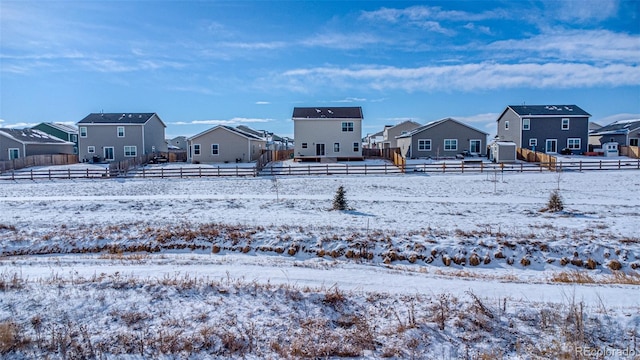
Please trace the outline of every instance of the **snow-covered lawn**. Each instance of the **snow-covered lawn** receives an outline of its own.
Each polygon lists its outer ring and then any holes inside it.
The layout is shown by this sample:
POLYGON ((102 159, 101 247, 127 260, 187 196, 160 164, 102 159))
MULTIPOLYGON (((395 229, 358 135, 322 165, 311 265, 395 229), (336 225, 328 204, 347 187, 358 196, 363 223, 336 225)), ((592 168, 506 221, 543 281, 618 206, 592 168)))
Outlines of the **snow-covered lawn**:
POLYGON ((384 357, 429 359, 486 358, 596 358, 600 350, 606 358, 633 358, 640 326, 640 239, 638 231, 640 216, 640 171, 618 171, 522 174, 341 176, 254 178, 68 180, 2 182, 0 192, 0 355, 9 358, 163 358, 331 358, 348 357, 374 359, 384 357), (330 211, 338 186, 344 186, 350 211, 330 211), (553 190, 559 189, 565 208, 562 212, 543 211, 553 190))

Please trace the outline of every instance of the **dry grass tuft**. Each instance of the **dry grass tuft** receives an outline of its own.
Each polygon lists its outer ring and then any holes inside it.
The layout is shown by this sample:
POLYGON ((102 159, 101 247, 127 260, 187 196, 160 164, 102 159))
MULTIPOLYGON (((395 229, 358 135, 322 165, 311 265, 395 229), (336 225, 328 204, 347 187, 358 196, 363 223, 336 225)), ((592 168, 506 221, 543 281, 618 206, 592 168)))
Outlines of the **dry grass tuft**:
POLYGON ((622 267, 622 263, 621 265, 620 261, 614 259, 610 261, 607 266, 612 270, 614 270, 616 271, 621 269, 622 267))

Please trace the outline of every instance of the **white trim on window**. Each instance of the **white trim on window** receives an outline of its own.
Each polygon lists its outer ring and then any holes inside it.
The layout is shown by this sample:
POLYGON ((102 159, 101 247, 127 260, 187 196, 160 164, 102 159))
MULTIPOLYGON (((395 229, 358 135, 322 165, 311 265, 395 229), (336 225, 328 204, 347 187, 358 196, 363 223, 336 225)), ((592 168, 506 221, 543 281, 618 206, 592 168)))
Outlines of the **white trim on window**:
POLYGON ((568 118, 562 118, 561 123, 561 129, 564 130, 569 130, 570 123, 570 119, 568 118))
POLYGON ((201 145, 199 144, 194 144, 193 147, 193 154, 194 156, 198 156, 201 155, 201 145))
POLYGON ((336 153, 340 152, 340 143, 336 142, 335 144, 334 142, 334 150, 333 148, 334 153, 336 153))
POLYGON ((117 129, 117 136, 118 138, 122 138, 125 137, 125 127, 123 126, 118 126, 117 129))
POLYGON ((532 147, 538 146, 537 145, 537 138, 530 138, 529 141, 529 146, 532 147))
POLYGON ((509 121, 507 121, 509 120, 505 121, 505 130, 509 130, 509 121))
POLYGON ((418 139, 418 151, 431 151, 432 146, 432 142, 431 139, 418 139))
POLYGON ((124 146, 124 156, 127 157, 133 157, 137 156, 137 146, 124 146))
POLYGON ((579 138, 568 138, 567 141, 567 148, 571 149, 572 150, 577 150, 581 149, 581 139, 579 138))
POLYGON ((218 156, 219 154, 219 144, 211 144, 211 155, 214 156, 218 156))
POLYGON ((8 148, 8 152, 9 160, 17 159, 20 158, 20 149, 18 148, 8 148))
POLYGON ((353 132, 354 130, 354 122, 342 122, 342 131, 345 132, 353 132))
POLYGON ((525 130, 530 130, 530 119, 528 118, 526 118, 522 120, 522 129, 525 130))
POLYGON ((89 146, 87 147, 87 151, 90 155, 91 154, 95 153, 95 146, 89 146))
POLYGON ((87 127, 83 126, 79 127, 79 134, 81 138, 86 138, 87 136, 87 127))
POLYGON ((360 150, 360 144, 358 142, 354 142, 353 145, 353 151, 355 152, 359 152, 360 150))
POLYGON ((458 147, 458 140, 456 139, 444 139, 444 151, 457 151, 458 147))

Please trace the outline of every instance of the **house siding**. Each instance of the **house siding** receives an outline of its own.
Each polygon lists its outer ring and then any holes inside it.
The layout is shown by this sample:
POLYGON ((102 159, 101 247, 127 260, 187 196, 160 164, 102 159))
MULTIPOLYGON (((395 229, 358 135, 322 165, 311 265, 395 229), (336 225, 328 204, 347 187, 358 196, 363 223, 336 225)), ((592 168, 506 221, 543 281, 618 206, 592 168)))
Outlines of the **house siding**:
POLYGON ((385 148, 395 148, 399 147, 397 137, 404 134, 402 132, 409 132, 421 126, 420 124, 413 122, 406 121, 399 124, 391 127, 385 128, 383 132, 383 140, 385 148))
POLYGON ((78 149, 78 134, 66 132, 55 127, 53 127, 46 123, 41 123, 31 128, 34 129, 39 130, 59 139, 66 141, 73 142, 74 144, 74 153, 77 153, 78 149), (72 135, 76 135, 75 141, 73 140, 72 135))
POLYGON ((517 147, 522 147, 522 143, 521 132, 522 126, 521 119, 518 114, 514 111, 512 109, 508 108, 498 120, 497 123, 497 135, 499 141, 510 141, 515 143, 517 147), (509 129, 505 131, 505 124, 508 120, 509 124, 509 129))
POLYGON ((189 158, 191 162, 210 163, 236 162, 237 158, 242 162, 249 162, 257 160, 266 146, 266 141, 248 138, 221 127, 219 127, 195 137, 189 139, 189 147, 192 149, 193 144, 199 144, 201 151, 200 155, 193 154, 193 150, 189 151, 189 158), (219 155, 212 155, 212 144, 219 144, 219 155))
POLYGON ((19 148, 19 154, 20 158, 24 157, 25 148, 24 148, 23 144, 19 142, 1 135, 0 136, 0 161, 5 161, 9 160, 9 149, 14 148, 19 148))
POLYGON ((298 119, 294 118, 294 136, 295 142, 294 151, 296 157, 316 157, 316 144, 325 144, 325 157, 358 157, 362 156, 361 141, 362 123, 361 119, 340 118, 322 119, 298 119), (354 126, 353 131, 342 132, 342 122, 353 122, 354 126), (334 143, 340 143, 340 151, 334 152, 334 143), (359 143, 358 151, 353 151, 353 143, 359 143), (302 148, 303 143, 307 143, 307 149, 302 148))
POLYGON ((165 138, 165 128, 158 116, 154 114, 143 126, 144 136, 144 154, 150 154, 154 152, 167 152, 167 146, 165 138))
POLYGON ((19 157, 22 158, 27 156, 38 155, 61 154, 73 154, 74 147, 73 143, 61 143, 57 144, 45 143, 23 143, 2 135, 0 135, 0 161, 5 161, 9 160, 9 149, 15 148, 19 149, 19 157))
POLYGON ((546 140, 553 139, 557 139, 557 150, 558 154, 563 149, 568 147, 568 138, 580 138, 580 149, 572 149, 573 153, 580 154, 587 151, 588 143, 588 118, 580 117, 569 117, 565 116, 555 117, 533 117, 526 117, 531 119, 530 125, 530 130, 523 130, 522 133, 522 148, 532 149, 529 143, 531 138, 537 139, 537 143, 536 150, 544 152, 546 140), (569 118, 569 130, 562 130, 562 118, 569 118))
POLYGON ((410 158, 441 157, 452 157, 464 150, 469 150, 470 140, 480 140, 480 145, 481 155, 486 154, 486 134, 457 122, 451 120, 445 121, 432 127, 426 129, 415 133, 410 137, 398 139, 401 146, 401 151, 409 152, 406 148, 408 142, 404 139, 410 138, 410 158), (444 143, 445 139, 457 139, 457 149, 453 150, 444 150, 444 143), (431 151, 419 150, 418 146, 419 140, 431 139, 431 151))
POLYGON ((79 126, 83 126, 87 128, 87 138, 79 138, 79 157, 80 161, 91 161, 94 155, 99 156, 102 161, 104 155, 103 151, 105 147, 114 147, 114 161, 121 161, 126 159, 124 152, 124 146, 136 146, 137 155, 143 155, 145 152, 142 141, 143 131, 143 125, 137 124, 79 124, 79 126), (117 137, 117 127, 124 127, 125 133, 125 137, 117 137), (88 154, 88 146, 95 146, 95 154, 88 154))

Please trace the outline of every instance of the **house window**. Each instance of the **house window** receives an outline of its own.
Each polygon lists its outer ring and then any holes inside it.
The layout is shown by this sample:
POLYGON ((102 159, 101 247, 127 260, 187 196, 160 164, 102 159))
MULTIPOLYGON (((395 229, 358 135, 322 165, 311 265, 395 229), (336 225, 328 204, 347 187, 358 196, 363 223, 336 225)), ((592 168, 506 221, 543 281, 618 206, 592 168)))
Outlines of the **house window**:
POLYGON ((340 152, 340 144, 338 143, 334 143, 334 152, 340 152))
POLYGON ((306 143, 302 143, 301 146, 303 149, 307 149, 308 148, 308 144, 306 143))
POLYGON ((87 152, 91 154, 95 153, 95 146, 88 146, 87 151, 87 152))
POLYGON ((562 121, 561 129, 564 130, 569 130, 569 126, 570 120, 569 118, 563 118, 562 121))
POLYGON ((509 130, 509 121, 505 121, 505 130, 509 130))
POLYGON ((575 150, 579 150, 581 147, 581 139, 579 138, 569 138, 567 141, 567 147, 570 149, 575 150))
POLYGON ((457 150, 458 146, 457 145, 458 140, 456 139, 445 139, 444 142, 444 150, 447 151, 453 151, 457 150))
POLYGON ((352 122, 342 122, 342 131, 345 132, 353 132, 354 130, 354 123, 352 122))
POLYGON ((530 147, 534 147, 537 146, 537 138, 532 138, 530 139, 529 140, 529 145, 530 147))
POLYGON ((469 141, 469 150, 471 153, 475 153, 477 154, 481 153, 481 140, 474 139, 469 141))
POLYGON ((353 150, 354 152, 358 152, 359 150, 359 144, 358 142, 354 142, 353 145, 353 150))
POLYGON ((523 119, 522 128, 524 130, 530 130, 530 119, 523 119))
POLYGON ((137 147, 135 146, 124 146, 124 156, 127 157, 133 157, 137 156, 137 147))
POLYGON ((639 139, 637 138, 630 138, 629 141, 629 146, 638 146, 639 144, 639 139))
POLYGON ((125 137, 125 128, 122 126, 118 126, 117 129, 117 137, 125 137))
POLYGON ((73 142, 77 142, 77 134, 72 134, 71 137, 71 141, 73 142))
POLYGON ((19 154, 19 149, 17 148, 9 148, 8 150, 9 160, 17 159, 20 157, 19 154))
POLYGON ((194 144, 193 146, 194 156, 196 155, 200 155, 201 153, 201 148, 200 144, 194 144))
POLYGON ((431 151, 431 139, 419 139, 418 142, 418 150, 421 151, 431 151))
POLYGON ((85 127, 80 127, 79 129, 79 133, 81 138, 86 138, 87 136, 87 128, 85 127))
POLYGON ((211 147, 212 153, 211 151, 212 155, 219 155, 219 144, 212 144, 211 147))

